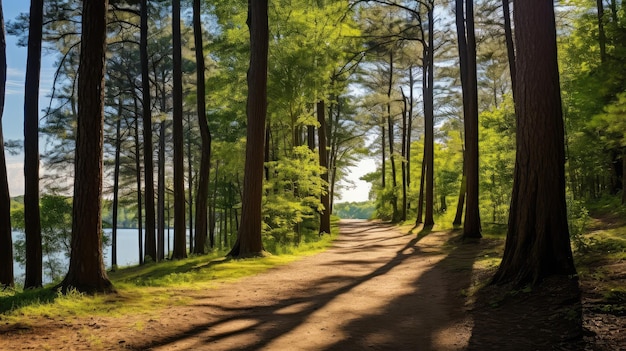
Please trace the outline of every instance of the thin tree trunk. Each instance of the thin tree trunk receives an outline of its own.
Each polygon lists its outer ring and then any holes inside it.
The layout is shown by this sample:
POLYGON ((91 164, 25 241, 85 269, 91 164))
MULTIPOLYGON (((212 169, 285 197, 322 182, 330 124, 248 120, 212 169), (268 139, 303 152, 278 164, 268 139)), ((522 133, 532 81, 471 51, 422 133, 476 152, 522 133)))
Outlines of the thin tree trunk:
POLYGON ((424 150, 421 167, 421 171, 420 182, 419 192, 418 205, 417 210, 416 225, 423 223, 424 191, 425 180, 426 160, 425 150, 424 150))
POLYGON ((111 237, 112 241, 111 254, 111 264, 114 271, 117 267, 117 227, 118 217, 119 195, 120 160, 121 150, 121 124, 123 109, 123 101, 120 96, 118 104, 118 114, 116 124, 116 137, 115 152, 114 177, 113 192, 112 215, 112 233, 111 237))
POLYGON ((601 63, 606 63, 606 35, 604 25, 604 9, 603 0, 596 0, 597 10, 598 32, 598 41, 600 49, 600 57, 601 63))
POLYGON ((160 122, 159 131, 159 142, 158 165, 158 178, 157 191, 158 193, 157 208, 157 261, 164 260, 165 256, 165 151, 166 153, 165 146, 166 120, 164 119, 160 122))
POLYGON ((184 174, 184 144, 183 119, 182 67, 181 36, 180 7, 180 0, 173 0, 172 5, 173 61, 173 129, 174 151, 174 245, 172 258, 177 259, 187 258, 186 237, 185 203, 184 174))
POLYGON ((510 0, 502 0, 504 20, 505 38, 507 50, 509 69, 510 73, 513 96, 515 98, 516 73, 515 62, 516 62, 514 45, 512 32, 511 17, 509 3, 510 0))
POLYGON ((202 152, 200 162, 200 168, 197 185, 195 223, 195 239, 194 252, 198 254, 202 254, 206 253, 206 241, 208 229, 207 217, 208 201, 208 195, 210 179, 211 148, 212 138, 207 120, 206 107, 205 66, 201 20, 201 0, 193 0, 193 20, 196 61, 197 103, 198 119, 201 138, 201 148, 202 152))
POLYGON ((189 251, 194 253, 194 237, 193 214, 193 171, 191 149, 191 133, 192 135, 191 126, 191 114, 188 114, 187 125, 188 125, 187 142, 187 154, 188 182, 188 199, 189 223, 188 227, 189 233, 189 251))
POLYGON ((406 220, 407 210, 407 167, 406 159, 407 141, 407 117, 408 113, 407 108, 407 98, 402 90, 401 90, 403 102, 402 119, 402 128, 401 155, 402 161, 401 165, 402 187, 402 203, 401 220, 404 221, 406 220))
POLYGON ((399 217, 398 204, 398 200, 396 191, 397 187, 397 181, 395 160, 394 147, 394 128, 393 119, 391 113, 391 97, 393 82, 393 71, 394 67, 393 62, 393 50, 390 50, 389 76, 387 96, 387 116, 386 116, 388 127, 388 133, 389 153, 390 157, 392 182, 391 197, 390 201, 392 206, 392 222, 397 222, 399 217))
POLYGON ((324 172, 321 175, 322 180, 326 183, 322 188, 321 202, 325 209, 320 214, 320 223, 319 234, 330 234, 330 196, 328 182, 329 178, 328 163, 326 129, 325 106, 324 100, 320 100, 317 104, 317 119, 320 126, 318 130, 318 138, 319 160, 321 167, 325 168, 324 172))
POLYGON ((382 189, 386 189, 386 137, 385 135, 386 129, 384 125, 384 120, 381 124, 381 159, 381 163, 382 189))
MULTIPOLYGON (((413 90, 414 86, 413 69, 412 64, 409 68, 409 98, 407 132, 406 157, 406 161, 407 173, 406 178, 407 188, 410 189, 411 183, 411 153, 412 133, 413 113, 414 99, 413 90)), ((409 200, 407 203, 407 209, 411 209, 411 204, 409 200)))
POLYGON ((83 1, 80 61, 78 72, 78 121, 76 139, 75 172, 74 195, 73 199, 71 252, 68 272, 60 286, 65 293, 71 287, 87 293, 115 291, 108 277, 104 267, 102 249, 102 219, 101 215, 102 197, 104 99, 105 83, 106 35, 108 1, 83 1))
POLYGON ((145 183, 144 187, 145 197, 145 256, 152 260, 157 261, 157 253, 155 233, 154 173, 153 160, 152 124, 151 103, 151 93, 149 75, 148 50, 147 46, 148 26, 148 0, 141 0, 140 21, 140 54, 142 82, 142 111, 143 133, 143 143, 144 179, 145 183))
POLYGON ((2 125, 2 121, 5 103, 6 85, 7 70, 6 55, 6 39, 2 3, 0 0, 0 287, 14 286, 13 255, 12 233, 10 213, 10 197, 7 174, 2 125))
POLYGON ((434 203, 434 111, 434 92, 433 88, 434 54, 434 24, 433 5, 431 2, 428 12, 428 29, 429 33, 427 55, 427 64, 426 93, 424 97, 425 115, 425 148, 426 176, 425 212, 424 225, 429 226, 434 225, 433 211, 434 203))
POLYGON ((42 287, 42 241, 40 221, 39 194, 39 116, 39 87, 40 77, 43 13, 44 0, 31 0, 30 13, 28 47, 24 103, 24 217, 26 244, 26 263, 24 289, 42 287))
POLYGON ((261 255, 264 251, 261 236, 261 227, 262 223, 261 210, 263 187, 263 156, 265 140, 265 125, 267 110, 267 78, 269 38, 268 17, 268 0, 248 0, 248 24, 250 32, 250 66, 248 72, 248 94, 247 111, 248 117, 246 155, 244 174, 244 190, 242 204, 241 225, 238 232, 237 240, 228 256, 241 257, 261 255))
POLYGON ((135 104, 135 161, 136 173, 137 195, 137 213, 138 235, 138 249, 139 263, 141 266, 144 262, 143 247, 143 215, 142 210, 143 206, 142 201, 142 188, 141 175, 142 171, 141 166, 141 152, 139 134, 139 117, 137 103, 137 97, 134 98, 135 104))

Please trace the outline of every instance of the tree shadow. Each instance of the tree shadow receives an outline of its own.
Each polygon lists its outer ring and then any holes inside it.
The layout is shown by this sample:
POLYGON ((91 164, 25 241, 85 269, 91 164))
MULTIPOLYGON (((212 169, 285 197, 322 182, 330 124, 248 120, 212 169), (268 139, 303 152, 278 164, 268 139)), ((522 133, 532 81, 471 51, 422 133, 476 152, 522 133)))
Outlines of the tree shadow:
MULTIPOLYGON (((432 228, 427 228, 410 240, 391 257, 381 260, 362 260, 352 261, 344 257, 331 263, 349 270, 351 265, 356 269, 368 269, 368 273, 355 278, 340 274, 323 277, 313 282, 306 282, 307 289, 291 291, 289 298, 280 298, 268 305, 236 306, 223 306, 204 302, 196 306, 209 308, 221 316, 209 322, 190 327, 174 335, 164 336, 141 345, 133 345, 139 349, 159 347, 171 347, 175 343, 192 338, 199 341, 193 347, 217 343, 230 345, 239 350, 256 350, 270 346, 275 340, 288 334, 304 324, 314 314, 345 294, 375 279, 379 279, 394 269, 412 270, 418 263, 424 265, 424 273, 409 281, 406 288, 383 307, 355 319, 346 319, 342 329, 345 337, 339 339, 334 335, 329 335, 325 346, 315 349, 334 350, 359 350, 372 348, 406 350, 410 349, 437 350, 447 335, 440 334, 452 325, 463 322, 464 297, 459 292, 470 284, 473 260, 470 255, 455 256, 456 249, 434 264, 428 263, 436 257, 441 258, 441 246, 428 242, 421 242, 427 235, 432 234, 432 228), (237 343, 237 337, 252 336, 253 342, 245 346, 237 343), (454 286, 448 286, 448 274, 455 274, 454 286)), ((353 231, 345 240, 358 240, 359 234, 381 229, 370 223, 371 228, 353 231)), ((373 243, 359 242, 361 250, 368 250, 373 243)), ((436 232, 435 235, 450 236, 445 232, 436 232)), ((341 315, 330 318, 347 318, 341 315)))

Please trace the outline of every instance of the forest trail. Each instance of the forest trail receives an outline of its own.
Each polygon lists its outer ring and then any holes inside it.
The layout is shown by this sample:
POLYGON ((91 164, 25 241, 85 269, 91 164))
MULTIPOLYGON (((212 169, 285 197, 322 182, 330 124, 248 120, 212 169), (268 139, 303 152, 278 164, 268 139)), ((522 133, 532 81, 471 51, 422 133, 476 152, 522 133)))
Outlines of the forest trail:
POLYGON ((97 317, 67 321, 57 321, 1 337, 0 349, 20 349, 80 350, 84 349, 127 350, 426 350, 459 350, 468 347, 472 327, 464 307, 465 299, 460 292, 470 285, 473 254, 456 257, 453 264, 446 263, 449 257, 442 250, 451 232, 403 234, 395 226, 374 222, 350 220, 340 222, 341 234, 329 250, 236 282, 225 282, 215 289, 200 291, 181 291, 190 301, 189 305, 170 307, 150 316, 140 315, 121 318, 97 317))

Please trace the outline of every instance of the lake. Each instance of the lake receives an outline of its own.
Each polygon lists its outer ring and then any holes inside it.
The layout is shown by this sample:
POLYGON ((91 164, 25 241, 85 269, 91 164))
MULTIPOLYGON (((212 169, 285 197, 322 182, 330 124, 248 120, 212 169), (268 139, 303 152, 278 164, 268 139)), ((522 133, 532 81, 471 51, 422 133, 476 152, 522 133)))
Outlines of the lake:
MULTIPOLYGON (((139 264, 138 235, 138 229, 120 229, 117 230, 117 262, 119 267, 134 265, 139 264)), ((14 274, 17 281, 23 282, 23 277, 25 269, 16 262, 14 262, 14 274)), ((111 246, 107 245, 103 250, 105 267, 106 266, 108 270, 111 266, 111 246)), ((169 247, 166 242, 165 249, 167 253, 169 249, 173 249, 173 230, 170 230, 169 241, 169 247)), ((62 255, 58 256, 69 265, 69 260, 62 255)), ((111 229, 105 229, 104 232, 110 237, 111 233, 111 229)), ((44 274, 44 284, 50 282, 48 277, 44 274)), ((13 241, 20 234, 16 232, 13 232, 13 241)), ((167 241, 168 234, 167 229, 165 235, 167 241)))

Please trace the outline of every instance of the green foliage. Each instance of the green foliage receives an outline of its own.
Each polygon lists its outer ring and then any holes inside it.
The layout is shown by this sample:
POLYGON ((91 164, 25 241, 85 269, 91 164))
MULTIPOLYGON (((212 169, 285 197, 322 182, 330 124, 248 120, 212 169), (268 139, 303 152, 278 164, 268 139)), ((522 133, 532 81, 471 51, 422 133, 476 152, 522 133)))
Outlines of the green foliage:
POLYGON ((583 252, 587 251, 593 242, 592 238, 585 235, 590 221, 590 217, 587 209, 582 201, 574 199, 573 195, 568 194, 566 199, 567 201, 567 214, 570 239, 575 249, 583 252))
POLYGON ((366 201, 364 202, 348 202, 338 203, 334 204, 333 209, 333 213, 337 216, 343 219, 371 219, 375 211, 375 201, 366 201))

